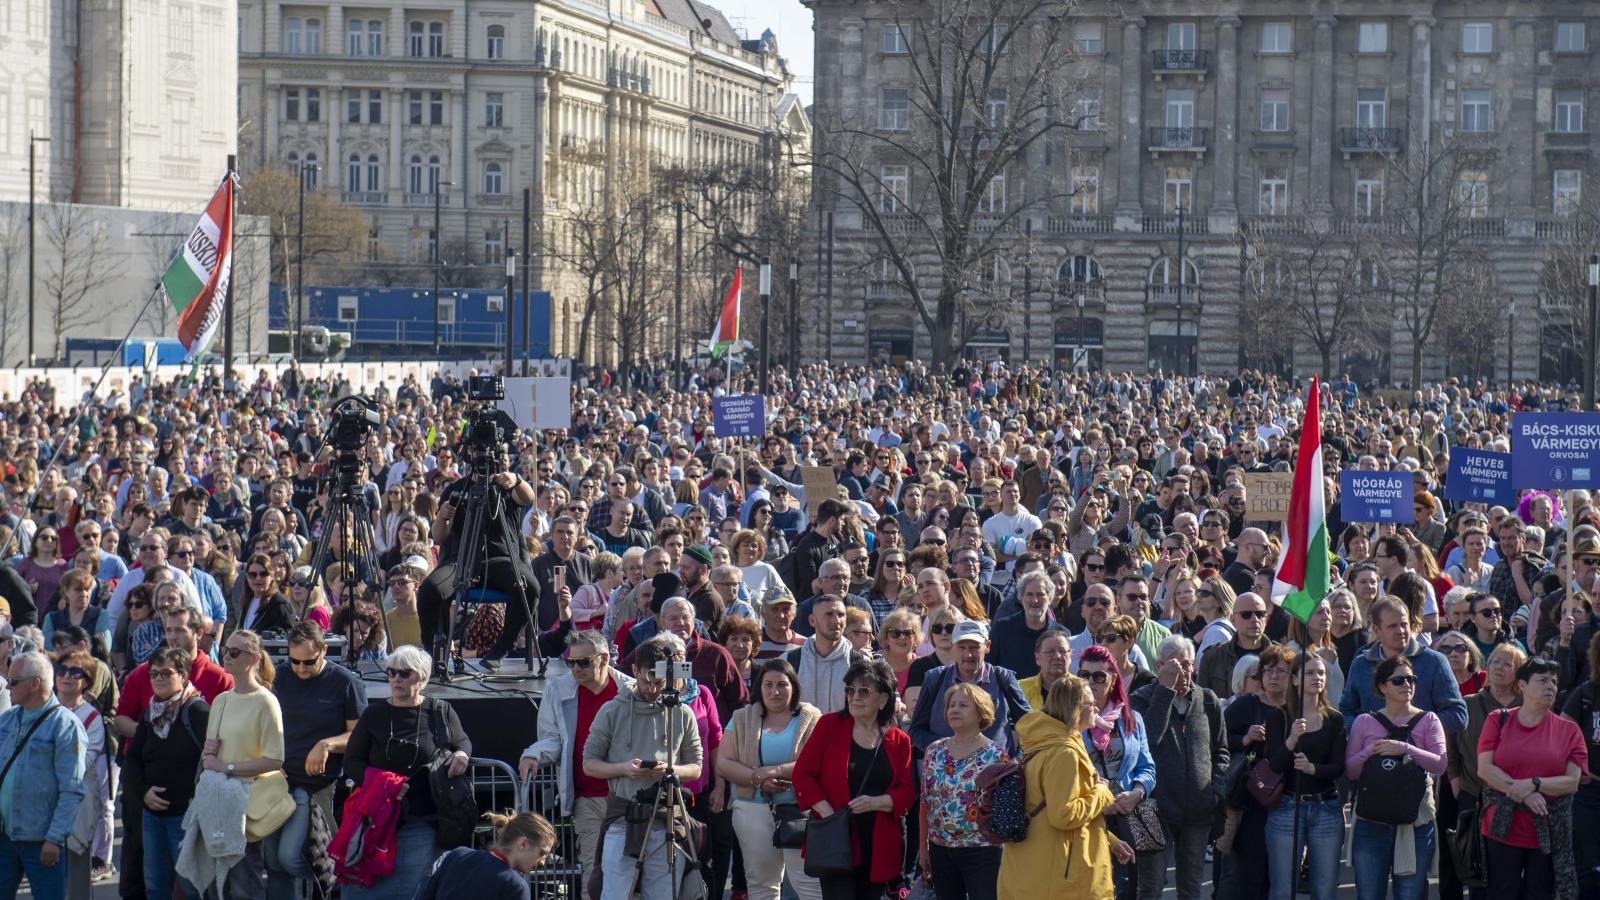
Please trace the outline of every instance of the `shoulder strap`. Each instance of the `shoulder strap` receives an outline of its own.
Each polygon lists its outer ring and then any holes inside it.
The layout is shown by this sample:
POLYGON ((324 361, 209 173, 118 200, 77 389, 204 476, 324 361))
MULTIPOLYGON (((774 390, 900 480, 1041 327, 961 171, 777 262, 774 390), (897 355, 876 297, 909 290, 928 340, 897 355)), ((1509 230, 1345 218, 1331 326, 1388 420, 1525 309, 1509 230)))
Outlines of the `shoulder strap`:
MULTIPOLYGON (((0 785, 2 785, 26 745, 47 719, 51 717, 57 707, 53 708, 39 716, 23 736, 0 772, 0 785)), ((19 725, 21 716, 19 710, 19 725)))
POLYGON ((203 742, 193 727, 191 714, 194 700, 192 699, 184 703, 179 712, 179 719, 185 731, 194 743, 197 749, 203 749, 203 742))

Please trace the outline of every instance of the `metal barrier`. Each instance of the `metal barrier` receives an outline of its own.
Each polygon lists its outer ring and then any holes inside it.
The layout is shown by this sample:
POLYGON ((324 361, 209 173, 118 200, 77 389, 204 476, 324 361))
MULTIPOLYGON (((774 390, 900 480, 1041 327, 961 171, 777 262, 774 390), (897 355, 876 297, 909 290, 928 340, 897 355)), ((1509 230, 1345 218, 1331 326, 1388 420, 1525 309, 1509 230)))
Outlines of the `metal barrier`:
MULTIPOLYGON (((529 875, 532 900, 578 900, 583 897, 584 872, 580 863, 580 851, 574 821, 559 814, 559 772, 555 765, 541 766, 526 783, 510 765, 498 759, 472 758, 469 763, 468 777, 480 810, 492 811, 534 812, 544 816, 555 829, 556 843, 543 865, 529 875)), ((494 838, 493 829, 484 822, 474 831, 473 846, 479 849, 491 848, 494 838)))

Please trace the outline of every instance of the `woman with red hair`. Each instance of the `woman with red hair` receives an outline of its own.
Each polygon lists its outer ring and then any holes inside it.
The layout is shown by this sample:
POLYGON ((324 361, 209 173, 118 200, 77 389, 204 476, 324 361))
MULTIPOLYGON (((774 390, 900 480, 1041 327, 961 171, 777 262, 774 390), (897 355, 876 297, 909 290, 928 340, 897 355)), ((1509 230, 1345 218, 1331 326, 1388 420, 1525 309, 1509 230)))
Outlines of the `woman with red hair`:
MULTIPOLYGON (((1155 767, 1141 716, 1132 709, 1120 668, 1111 653, 1102 646, 1092 645, 1085 649, 1079 663, 1078 675, 1088 683, 1094 702, 1094 724, 1082 736, 1095 769, 1107 780, 1116 800, 1104 813, 1112 840, 1113 878, 1119 900, 1131 900, 1137 893, 1134 834, 1129 825, 1129 818, 1141 802, 1152 794, 1155 786, 1155 767)), ((1163 850, 1146 845, 1145 852, 1158 853, 1163 850)))

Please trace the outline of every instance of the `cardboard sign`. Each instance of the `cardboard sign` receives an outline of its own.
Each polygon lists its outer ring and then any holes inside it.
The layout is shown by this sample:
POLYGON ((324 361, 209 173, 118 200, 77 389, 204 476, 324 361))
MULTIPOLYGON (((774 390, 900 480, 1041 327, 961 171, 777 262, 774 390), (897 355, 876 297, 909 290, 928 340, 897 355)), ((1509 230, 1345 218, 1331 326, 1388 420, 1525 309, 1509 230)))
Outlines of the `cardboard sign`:
POLYGON ((520 428, 534 430, 571 428, 571 378, 558 377, 517 377, 505 379, 505 398, 498 402, 498 408, 507 412, 520 428))
POLYGON ((1246 495, 1246 521, 1287 522, 1290 498, 1292 493, 1293 473, 1245 473, 1243 478, 1246 495))
POLYGON ((837 497, 837 479, 834 469, 830 466, 807 466, 801 468, 802 484, 806 492, 806 502, 808 518, 814 520, 821 502, 827 499, 837 497))
POLYGON ((1412 513, 1415 490, 1410 472, 1384 472, 1347 469, 1340 472, 1341 495, 1341 518, 1347 522, 1377 522, 1406 523, 1414 520, 1412 513))
POLYGON ((713 423, 717 438, 735 437, 764 436, 766 428, 763 395, 731 395, 712 398, 713 423))
POLYGON ((1518 489, 1585 489, 1600 486, 1600 413, 1559 412, 1555 413, 1514 413, 1511 426, 1512 468, 1512 487, 1518 489))
POLYGON ((1463 448, 1452 448, 1449 453, 1449 468, 1443 494, 1446 499, 1493 504, 1505 503, 1510 504, 1515 498, 1512 486, 1512 457, 1509 453, 1463 448))

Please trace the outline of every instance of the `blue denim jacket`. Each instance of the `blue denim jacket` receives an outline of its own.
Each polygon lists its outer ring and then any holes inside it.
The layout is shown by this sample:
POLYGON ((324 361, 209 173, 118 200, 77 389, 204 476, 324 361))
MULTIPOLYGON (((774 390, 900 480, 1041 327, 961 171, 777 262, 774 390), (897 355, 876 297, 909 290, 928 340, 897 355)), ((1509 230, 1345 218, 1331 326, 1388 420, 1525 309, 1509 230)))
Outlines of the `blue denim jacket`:
MULTIPOLYGON (((50 842, 64 846, 84 793, 86 731, 77 717, 65 709, 52 697, 44 710, 45 721, 29 740, 6 777, 11 786, 11 816, 4 824, 5 836, 16 842, 50 842)), ((25 730, 19 727, 23 708, 15 705, 0 715, 0 767, 9 760, 25 730)))
MULTIPOLYGON (((1134 732, 1130 733, 1119 717, 1117 724, 1117 731, 1123 742, 1123 750, 1118 770, 1110 780, 1114 782, 1114 794, 1130 790, 1134 784, 1143 785, 1145 797, 1153 796, 1156 779, 1156 769, 1150 751, 1142 716, 1134 711, 1134 732)), ((1086 730, 1082 734, 1087 749, 1094 746, 1091 732, 1086 730)), ((1098 760, 1098 754, 1091 752, 1091 758, 1098 760)))

